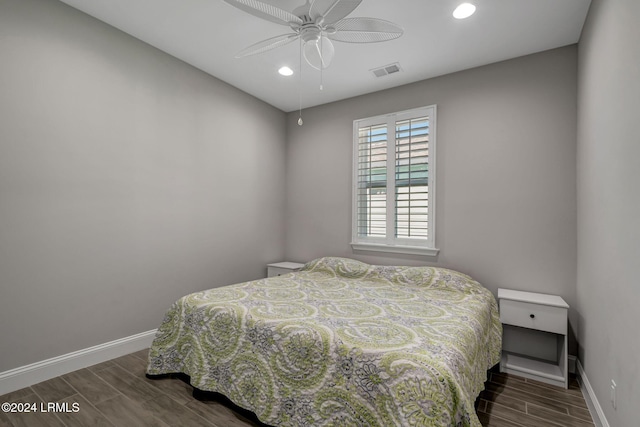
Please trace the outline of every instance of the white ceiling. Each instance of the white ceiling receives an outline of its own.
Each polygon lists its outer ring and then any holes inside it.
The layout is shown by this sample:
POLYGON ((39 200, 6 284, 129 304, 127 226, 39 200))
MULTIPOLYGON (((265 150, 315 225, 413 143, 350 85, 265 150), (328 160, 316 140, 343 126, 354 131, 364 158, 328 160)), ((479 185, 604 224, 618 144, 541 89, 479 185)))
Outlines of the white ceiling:
MULTIPOLYGON (((330 67, 323 71, 322 79, 324 90, 320 91, 320 72, 303 62, 301 100, 303 108, 318 105, 520 56, 572 44, 578 42, 591 0, 468 0, 477 6, 476 14, 464 21, 452 18, 452 11, 462 0, 364 0, 348 17, 373 17, 387 20, 402 26, 405 34, 396 40, 370 44, 354 44, 335 42, 335 56, 330 67), (402 72, 375 79, 370 70, 399 61, 402 72)), ((259 55, 235 59, 235 54, 243 48, 267 38, 291 32, 289 28, 254 17, 219 0, 60 0, 214 76, 286 112, 297 110, 299 106, 299 45, 295 42, 259 55), (296 73, 291 77, 280 76, 276 71, 283 65, 289 65, 296 73)), ((290 11, 303 4, 305 0, 261 0, 290 11)))

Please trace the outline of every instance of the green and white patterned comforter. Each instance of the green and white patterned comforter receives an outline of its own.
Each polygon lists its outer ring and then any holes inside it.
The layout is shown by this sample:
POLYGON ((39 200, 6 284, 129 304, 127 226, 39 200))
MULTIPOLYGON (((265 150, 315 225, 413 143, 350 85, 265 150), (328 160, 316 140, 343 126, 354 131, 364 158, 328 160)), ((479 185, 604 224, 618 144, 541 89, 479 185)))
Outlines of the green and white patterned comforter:
POLYGON ((474 407, 474 400, 484 386, 487 370, 499 361, 502 331, 495 299, 490 292, 468 276, 450 270, 428 267, 399 267, 373 266, 345 258, 321 258, 308 263, 300 272, 223 287, 187 295, 173 304, 158 331, 150 351, 147 374, 185 373, 195 388, 222 393, 239 406, 251 410, 266 424, 283 426, 480 426, 474 407))

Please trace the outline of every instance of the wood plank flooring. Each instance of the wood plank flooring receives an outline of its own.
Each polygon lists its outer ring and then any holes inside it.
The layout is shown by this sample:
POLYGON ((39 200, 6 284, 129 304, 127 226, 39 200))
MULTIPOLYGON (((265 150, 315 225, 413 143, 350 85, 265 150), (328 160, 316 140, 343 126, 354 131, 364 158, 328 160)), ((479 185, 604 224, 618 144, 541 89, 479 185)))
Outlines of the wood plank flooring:
POLYGON ((497 372, 491 372, 489 380, 485 384, 485 390, 480 393, 477 411, 478 417, 484 427, 593 427, 594 424, 576 378, 571 378, 568 390, 532 380, 497 372))
MULTIPOLYGON (((1 396, 0 402, 28 403, 37 405, 38 413, 0 413, 0 427, 93 426, 159 426, 265 427, 253 415, 235 406, 221 395, 215 400, 204 402, 192 398, 193 388, 178 378, 151 380, 145 377, 147 350, 138 352, 83 369, 1 396), (42 402, 46 408, 48 402, 68 403, 69 412, 40 412, 42 402), (75 403, 79 412, 71 412, 75 403)), ((483 427, 585 427, 594 425, 577 382, 573 378, 570 388, 566 390, 514 376, 492 372, 477 402, 477 413, 483 427)))

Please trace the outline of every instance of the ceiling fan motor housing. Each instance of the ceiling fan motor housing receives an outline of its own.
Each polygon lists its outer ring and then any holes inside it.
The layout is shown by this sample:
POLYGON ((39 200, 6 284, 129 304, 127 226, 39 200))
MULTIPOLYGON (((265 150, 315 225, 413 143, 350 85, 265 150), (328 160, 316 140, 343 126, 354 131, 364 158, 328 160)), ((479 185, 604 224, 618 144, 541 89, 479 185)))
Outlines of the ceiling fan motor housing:
POLYGON ((318 25, 311 23, 304 23, 300 28, 299 32, 300 36, 305 43, 312 41, 319 41, 322 31, 322 30, 318 25))

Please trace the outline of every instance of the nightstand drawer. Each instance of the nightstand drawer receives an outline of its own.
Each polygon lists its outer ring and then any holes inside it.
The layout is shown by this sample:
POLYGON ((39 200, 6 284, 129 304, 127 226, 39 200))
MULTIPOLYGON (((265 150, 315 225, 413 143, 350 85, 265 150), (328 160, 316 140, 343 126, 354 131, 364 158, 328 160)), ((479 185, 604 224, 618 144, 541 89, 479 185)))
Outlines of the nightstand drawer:
POLYGON ((281 262, 277 263, 267 264, 267 277, 272 277, 279 276, 297 271, 304 267, 304 264, 292 262, 281 262))
POLYGON ((567 334, 567 308, 543 305, 509 300, 500 300, 500 319, 502 323, 517 326, 564 335, 567 334))
POLYGON ((285 268, 268 266, 268 277, 280 276, 281 275, 290 273, 296 271, 291 269, 285 268))

